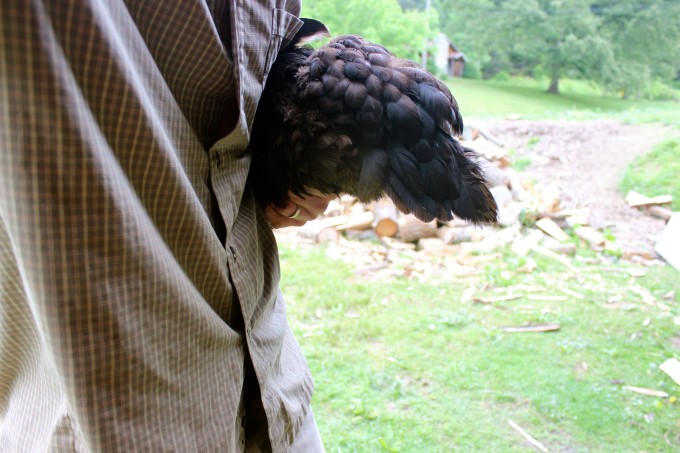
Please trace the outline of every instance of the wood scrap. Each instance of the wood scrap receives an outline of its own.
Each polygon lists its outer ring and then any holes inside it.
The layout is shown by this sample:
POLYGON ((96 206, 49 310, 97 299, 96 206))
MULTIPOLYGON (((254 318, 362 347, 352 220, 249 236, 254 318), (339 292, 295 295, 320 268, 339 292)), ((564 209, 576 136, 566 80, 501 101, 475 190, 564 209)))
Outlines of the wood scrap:
POLYGON ((565 287, 560 287, 559 289, 566 294, 567 294, 578 299, 583 299, 586 297, 582 294, 565 287))
POLYGON ((550 451, 545 446, 545 445, 540 442, 532 436, 525 430, 512 420, 508 420, 509 425, 516 431, 533 446, 539 450, 546 453, 550 451))
POLYGON ((549 217, 543 217, 536 222, 536 226, 547 234, 560 242, 564 242, 569 240, 569 236, 549 217))
POLYGON ((535 301, 555 301, 559 302, 566 301, 568 300, 568 298, 564 296, 544 295, 530 294, 526 296, 527 299, 535 301))
POLYGON ((603 235, 599 232, 592 228, 588 226, 583 226, 576 229, 575 232, 577 236, 588 243, 592 247, 599 247, 605 245, 606 241, 603 235))
POLYGON ((541 246, 535 246, 532 250, 537 252, 547 257, 549 257, 562 264, 575 274, 579 273, 579 269, 572 265, 571 262, 562 256, 555 253, 541 246))
POLYGON ((672 216, 666 225, 655 246, 655 250, 672 266, 677 270, 680 271, 680 242, 678 239, 680 236, 680 213, 676 212, 672 216))
POLYGON ((656 390, 651 389, 632 386, 623 386, 622 388, 625 390, 648 396, 658 397, 662 398, 666 398, 670 395, 667 392, 656 390))
POLYGON ((679 385, 680 385, 680 361, 675 358, 671 358, 662 363, 658 368, 665 373, 679 385))
POLYGON ((515 300, 524 297, 523 295, 519 294, 513 294, 509 295, 506 295, 494 297, 489 297, 485 298, 481 297, 472 297, 473 302, 485 304, 515 300))
POLYGON ((505 327, 501 328, 502 331, 508 333, 545 332, 558 331, 562 327, 558 324, 547 324, 543 325, 537 325, 517 326, 513 326, 505 327))
POLYGON ((661 205, 673 203, 672 202, 673 199, 671 195, 665 195, 653 197, 648 197, 637 192, 631 190, 626 195, 625 199, 629 206, 634 207, 640 207, 654 205, 661 205))

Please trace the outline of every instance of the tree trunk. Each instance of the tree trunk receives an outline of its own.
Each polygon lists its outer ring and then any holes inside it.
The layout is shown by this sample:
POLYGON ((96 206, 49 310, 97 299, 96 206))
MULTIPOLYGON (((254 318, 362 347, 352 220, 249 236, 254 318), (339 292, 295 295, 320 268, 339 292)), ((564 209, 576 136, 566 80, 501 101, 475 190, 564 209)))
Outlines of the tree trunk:
POLYGON ((548 93, 555 94, 559 94, 559 90, 558 86, 559 82, 559 76, 555 75, 553 75, 551 79, 550 85, 548 91, 548 93))

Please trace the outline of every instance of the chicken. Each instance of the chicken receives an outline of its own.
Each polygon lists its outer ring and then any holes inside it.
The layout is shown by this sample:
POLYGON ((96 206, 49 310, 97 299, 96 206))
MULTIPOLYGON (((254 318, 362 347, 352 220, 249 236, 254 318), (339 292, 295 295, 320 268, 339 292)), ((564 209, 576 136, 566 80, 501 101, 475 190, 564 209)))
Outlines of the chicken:
POLYGON ((355 35, 339 36, 317 50, 299 45, 304 39, 328 31, 320 22, 304 18, 304 25, 289 45, 281 51, 272 67, 256 112, 249 149, 252 154, 252 165, 249 179, 260 204, 286 205, 289 191, 303 197, 312 189, 328 194, 350 194, 367 203, 387 195, 402 213, 411 213, 424 222, 433 220, 448 221, 455 216, 478 223, 496 222, 497 206, 486 185, 474 152, 462 146, 451 134, 462 132, 463 122, 455 99, 443 83, 416 63, 395 57, 386 48, 355 35))

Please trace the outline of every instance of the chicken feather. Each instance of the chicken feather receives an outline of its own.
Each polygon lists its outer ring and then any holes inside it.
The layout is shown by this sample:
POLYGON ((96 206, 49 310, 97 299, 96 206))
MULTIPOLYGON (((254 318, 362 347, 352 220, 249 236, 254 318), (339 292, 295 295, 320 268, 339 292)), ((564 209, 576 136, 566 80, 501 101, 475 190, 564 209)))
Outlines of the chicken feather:
POLYGON ((312 189, 325 193, 348 193, 367 203, 387 195, 403 213, 411 213, 423 221, 452 219, 453 215, 478 223, 496 222, 497 206, 487 187, 475 153, 461 145, 449 132, 462 133, 463 122, 455 99, 442 82, 413 62, 395 57, 386 48, 355 35, 339 36, 317 50, 298 44, 313 34, 328 32, 318 21, 305 19, 303 28, 287 47, 281 51, 271 69, 255 116, 249 149, 252 159, 249 181, 259 203, 285 206, 290 192, 304 196, 312 189))

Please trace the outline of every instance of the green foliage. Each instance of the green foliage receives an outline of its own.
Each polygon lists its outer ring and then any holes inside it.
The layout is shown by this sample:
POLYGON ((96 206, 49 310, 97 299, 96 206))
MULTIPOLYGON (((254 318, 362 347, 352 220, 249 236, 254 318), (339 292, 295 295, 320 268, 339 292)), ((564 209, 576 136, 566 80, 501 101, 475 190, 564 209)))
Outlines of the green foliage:
POLYGON ((655 147, 651 152, 636 159, 626 168, 621 184, 621 189, 624 194, 629 190, 633 190, 648 196, 673 195, 672 209, 676 211, 680 210, 680 140, 669 140, 655 147))
POLYGON ((510 74, 506 71, 505 70, 501 70, 494 75, 491 80, 495 81, 496 82, 508 82, 512 79, 511 78, 510 74))
POLYGON ((549 76, 552 87, 557 91, 560 78, 564 76, 610 80, 614 71, 613 50, 611 44, 598 34, 599 19, 590 11, 590 2, 583 0, 572 0, 568 2, 557 0, 506 0, 478 2, 473 9, 462 0, 442 1, 438 2, 442 8, 446 5, 451 6, 454 12, 442 18, 442 27, 445 32, 454 34, 465 50, 469 44, 473 56, 481 59, 487 76, 501 70, 525 74, 538 72, 549 76))
POLYGON ((563 77, 595 80, 624 97, 631 98, 645 95, 646 88, 656 80, 670 81, 680 70, 680 3, 675 0, 653 0, 642 2, 638 0, 481 0, 472 4, 465 0, 434 0, 433 4, 439 10, 442 30, 464 51, 471 61, 477 62, 487 78, 502 70, 515 74, 545 76, 557 87, 563 77))
POLYGON ((434 39, 438 32, 438 20, 437 12, 432 8, 428 13, 414 10, 404 11, 396 0, 372 0, 367 2, 363 0, 316 0, 303 3, 302 16, 316 19, 321 21, 327 25, 333 36, 345 34, 359 34, 370 40, 383 45, 400 57, 420 61, 420 55, 427 43, 434 39))
POLYGON ((474 79, 482 79, 482 73, 477 62, 467 61, 464 67, 463 74, 463 78, 474 79))
POLYGON ((618 63, 617 74, 611 83, 615 88, 623 90, 624 96, 631 97, 642 95, 646 86, 656 79, 669 81, 676 75, 680 65, 680 48, 677 44, 680 40, 680 3, 675 0, 650 0, 643 2, 636 0, 600 0, 593 3, 592 9, 601 20, 601 32, 604 37, 614 44, 615 56, 618 63))

